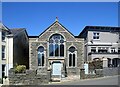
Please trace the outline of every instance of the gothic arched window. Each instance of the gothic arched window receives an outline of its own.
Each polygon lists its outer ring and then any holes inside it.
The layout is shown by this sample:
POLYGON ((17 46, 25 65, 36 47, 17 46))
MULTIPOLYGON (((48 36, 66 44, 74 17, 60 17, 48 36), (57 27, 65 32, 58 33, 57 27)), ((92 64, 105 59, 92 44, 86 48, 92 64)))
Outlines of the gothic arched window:
POLYGON ((75 47, 71 46, 69 49, 69 53, 68 51, 69 55, 69 67, 75 67, 76 65, 76 51, 75 47))
POLYGON ((62 35, 59 34, 56 34, 52 35, 49 39, 49 56, 52 57, 64 57, 64 39, 62 35))
POLYGON ((44 52, 44 47, 42 46, 41 45, 38 49, 38 66, 44 66, 44 55, 45 57, 44 52))

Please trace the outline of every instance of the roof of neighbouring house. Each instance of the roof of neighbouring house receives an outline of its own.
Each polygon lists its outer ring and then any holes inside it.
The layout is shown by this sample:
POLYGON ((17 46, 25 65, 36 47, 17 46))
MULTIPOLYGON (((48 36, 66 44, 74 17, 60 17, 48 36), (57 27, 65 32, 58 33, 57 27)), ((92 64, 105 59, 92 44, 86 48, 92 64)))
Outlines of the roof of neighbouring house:
POLYGON ((101 31, 106 32, 120 32, 120 27, 116 27, 106 26, 86 26, 78 36, 80 36, 86 32, 89 31, 100 31, 103 32, 101 31))
POLYGON ((7 27, 0 21, 0 28, 5 30, 9 31, 9 28, 7 27))
POLYGON ((15 35, 24 30, 23 28, 17 28, 15 29, 10 29, 11 33, 14 35, 15 35))
POLYGON ((25 31, 26 35, 28 36, 27 32, 25 28, 13 28, 15 29, 10 29, 11 35, 12 33, 14 37, 15 36, 19 34, 20 32, 25 31))

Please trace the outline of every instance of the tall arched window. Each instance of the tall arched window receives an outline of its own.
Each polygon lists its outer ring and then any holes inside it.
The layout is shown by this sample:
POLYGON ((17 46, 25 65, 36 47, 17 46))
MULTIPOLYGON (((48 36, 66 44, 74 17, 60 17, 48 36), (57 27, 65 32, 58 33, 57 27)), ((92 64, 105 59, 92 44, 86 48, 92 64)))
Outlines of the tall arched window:
POLYGON ((69 49, 69 67, 75 67, 76 65, 76 51, 75 47, 71 46, 69 49))
POLYGON ((64 39, 62 35, 58 34, 55 34, 51 36, 49 40, 49 56, 52 57, 64 57, 64 39))
POLYGON ((44 66, 44 47, 42 46, 41 45, 38 49, 38 66, 44 66))

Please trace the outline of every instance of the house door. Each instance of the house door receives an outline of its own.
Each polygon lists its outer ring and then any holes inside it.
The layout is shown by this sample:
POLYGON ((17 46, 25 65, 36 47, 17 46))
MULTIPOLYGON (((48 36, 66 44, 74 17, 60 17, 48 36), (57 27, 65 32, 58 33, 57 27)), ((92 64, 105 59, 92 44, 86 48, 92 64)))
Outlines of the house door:
POLYGON ((61 68, 62 64, 60 62, 58 63, 53 63, 52 67, 53 65, 52 70, 52 75, 57 75, 61 76, 61 68))

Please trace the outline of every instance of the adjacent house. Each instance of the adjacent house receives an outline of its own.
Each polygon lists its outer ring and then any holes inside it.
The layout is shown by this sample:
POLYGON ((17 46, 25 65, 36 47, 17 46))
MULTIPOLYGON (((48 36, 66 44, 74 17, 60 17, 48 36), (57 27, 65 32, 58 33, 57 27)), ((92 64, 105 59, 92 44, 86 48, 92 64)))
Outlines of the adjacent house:
POLYGON ((83 38, 85 39, 84 46, 85 47, 84 50, 84 56, 85 62, 87 62, 92 61, 96 59, 100 59, 103 60, 103 67, 119 67, 120 65, 120 27, 112 27, 96 26, 86 26, 83 30, 79 35, 79 37, 83 38))
POLYGON ((26 65, 27 69, 29 66, 28 67, 29 63, 28 65, 29 62, 28 55, 29 55, 28 51, 29 47, 28 36, 26 30, 22 28, 16 29, 10 29, 6 27, 6 26, 1 23, 0 24, 0 78, 3 78, 4 76, 8 76, 8 72, 10 68, 13 68, 17 63, 18 65, 21 64, 26 65))
POLYGON ((57 20, 44 31, 39 35, 37 36, 29 36, 29 65, 30 69, 36 69, 38 73, 39 72, 45 72, 50 69, 52 77, 62 76, 63 77, 73 75, 79 75, 80 73, 80 69, 83 68, 84 59, 84 39, 77 36, 75 36, 69 31, 60 23, 59 23, 57 19, 55 19, 57 20))

